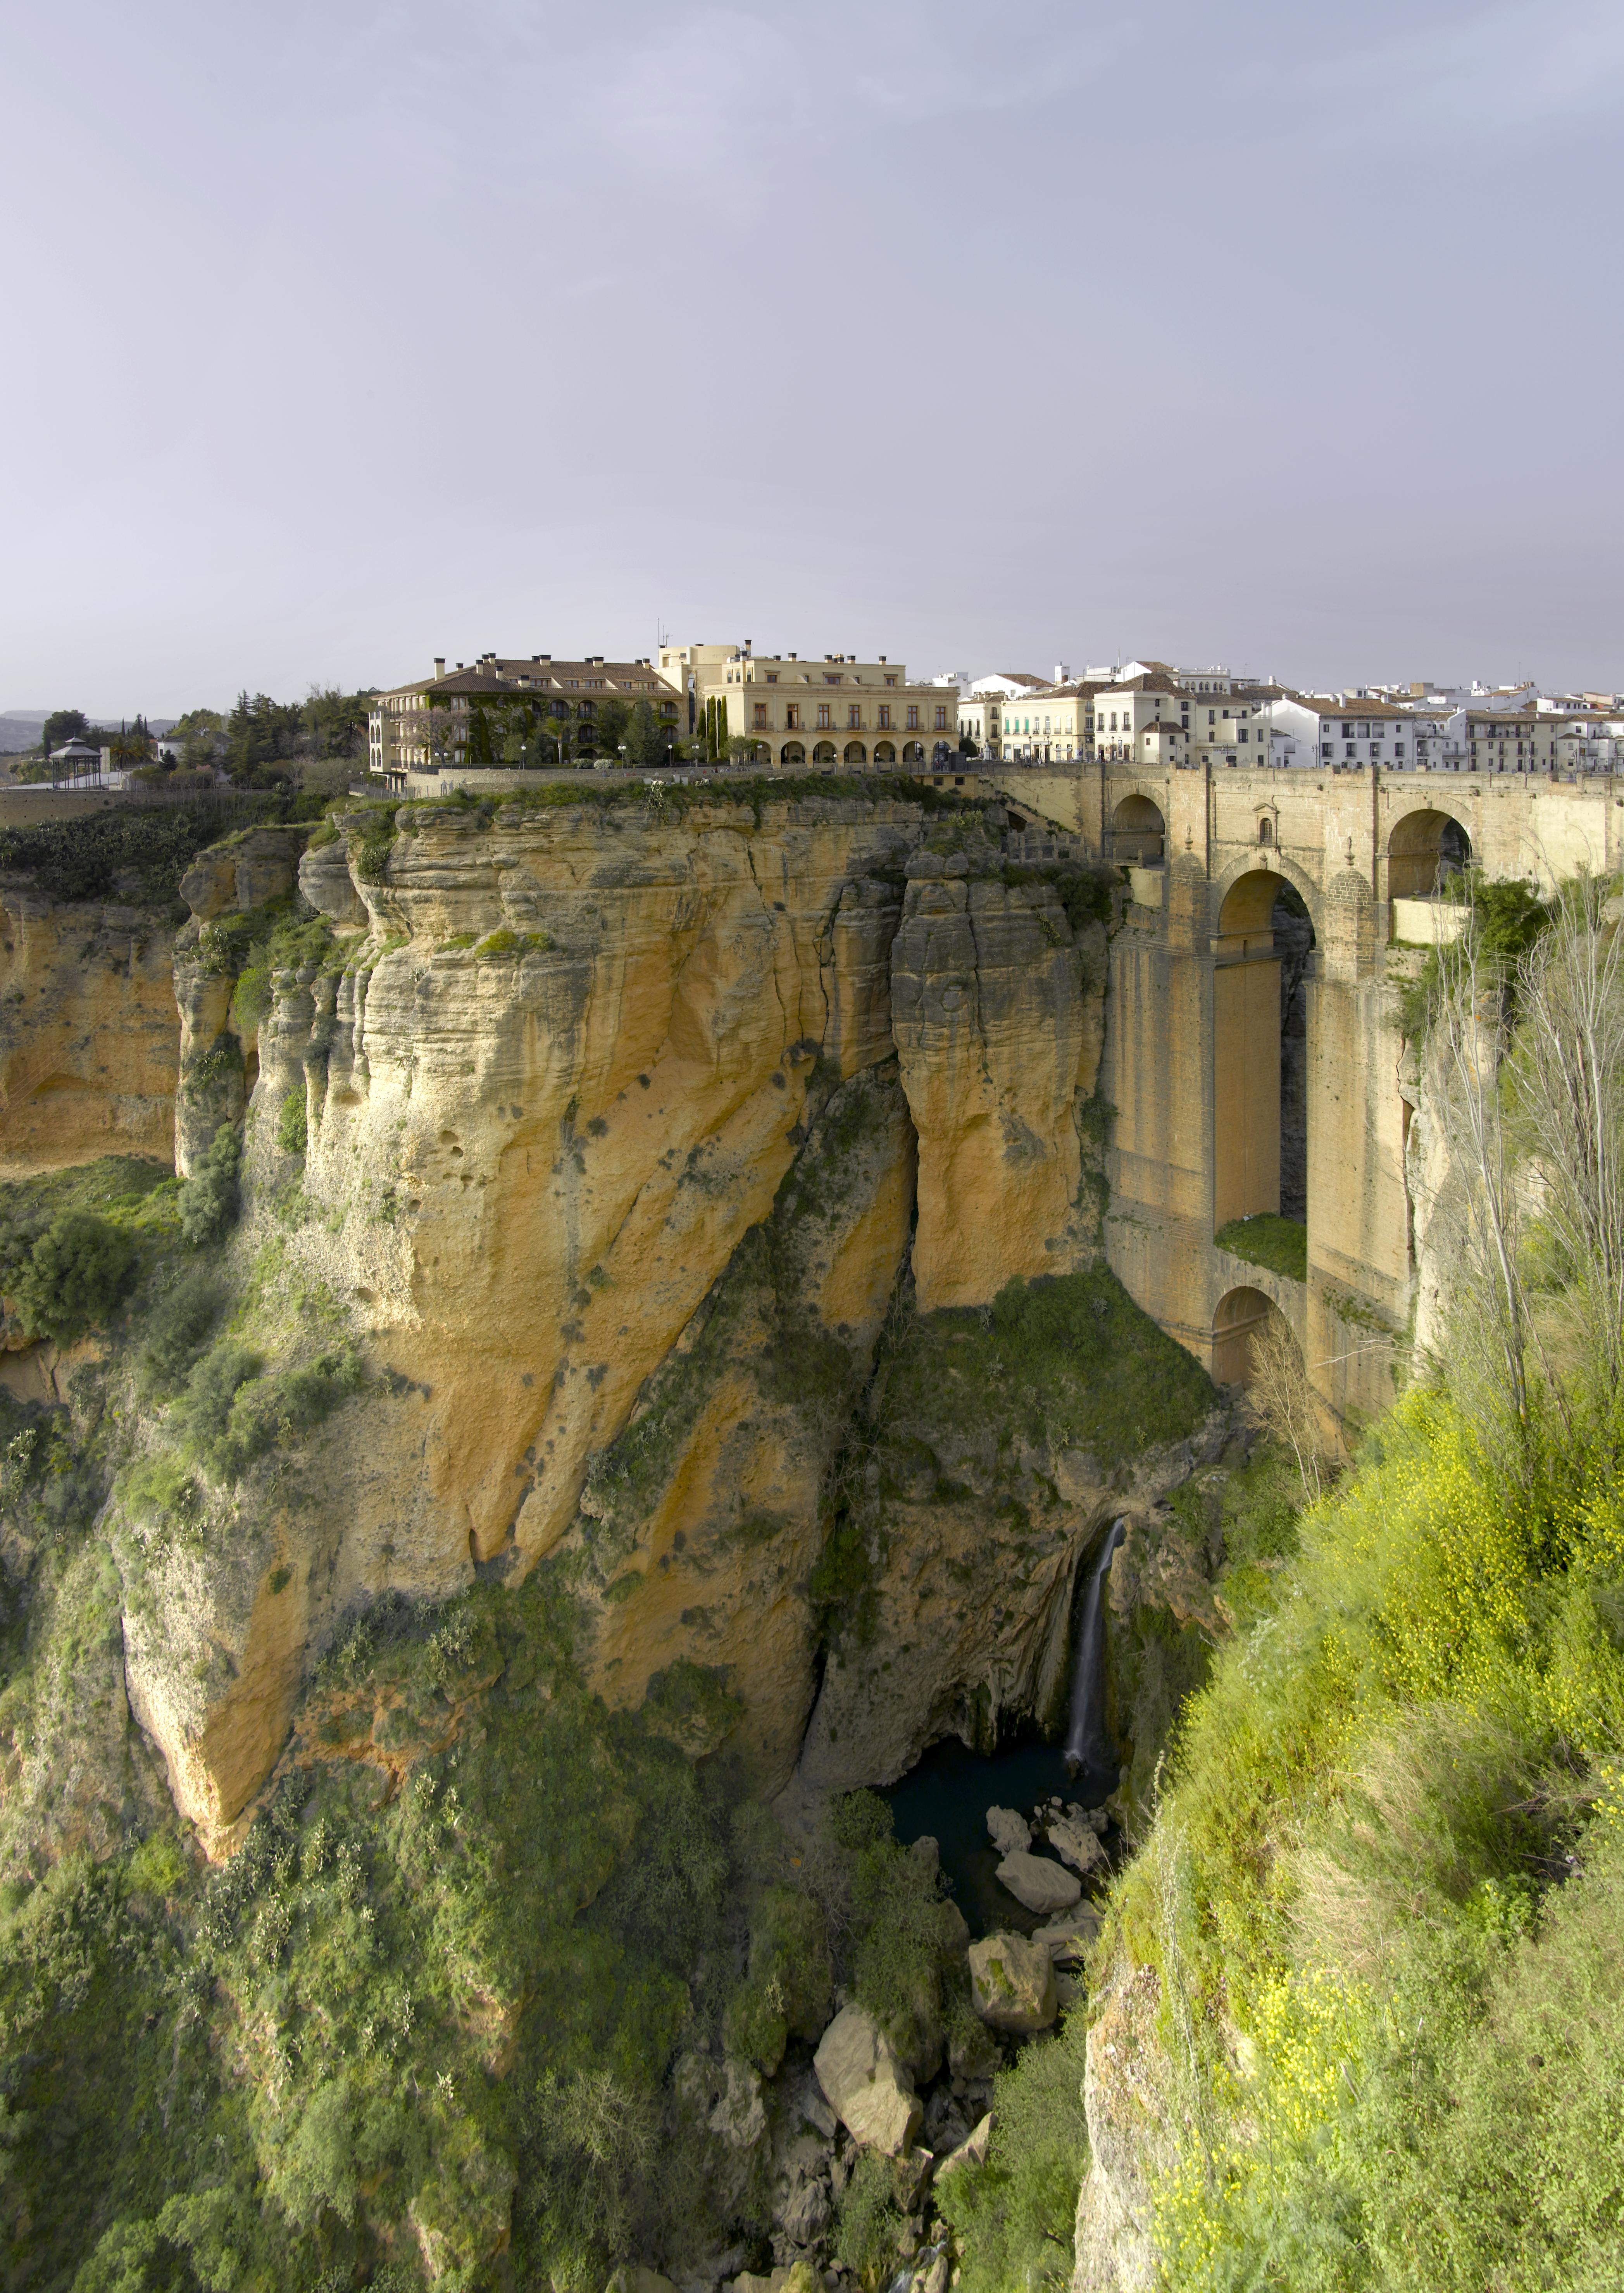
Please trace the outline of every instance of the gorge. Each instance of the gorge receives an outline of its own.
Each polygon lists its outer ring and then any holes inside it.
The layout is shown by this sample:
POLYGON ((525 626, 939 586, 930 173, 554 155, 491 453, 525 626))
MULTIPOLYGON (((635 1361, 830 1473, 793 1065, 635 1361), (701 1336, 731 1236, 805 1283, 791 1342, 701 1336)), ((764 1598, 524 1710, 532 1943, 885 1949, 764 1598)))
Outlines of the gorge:
MULTIPOLYGON (((780 2272, 946 2285, 948 2224, 970 2289, 1005 2281, 978 2159, 924 2191, 1001 2078, 1037 2080, 1043 2046, 1092 2100, 1062 2103, 1082 2284, 1149 2284, 1142 2160, 1124 2159, 1108 2046, 1159 2062, 1139 1960, 1114 1928, 1060 2038, 990 2016, 929 1837, 895 1836, 877 1800, 946 1738, 979 1755, 1041 1738, 1096 1773, 1116 1865, 1149 1840, 1178 1711, 1295 1550, 1289 1477, 1241 1395, 1261 1330, 1291 1333, 1312 1442, 1335 1460, 1391 1405, 1410 1338, 1441 1344, 1459 1214, 1438 1074, 1401 1017, 1430 959, 1394 934, 1398 902, 1438 924, 1441 839, 1363 782, 1275 806, 1260 847, 1255 790, 1110 785, 823 782, 592 789, 564 778, 250 827, 89 901, 56 898, 28 852, 4 873, 5 1744, 0 1839, 12 1908, 5 1999, 20 2206, 7 2265, 19 2285, 502 2284, 716 2286, 780 2272), (897 2162, 854 2134, 810 2065, 836 2008, 870 2016, 921 2120, 897 2162), (131 1253, 98 1312, 40 1318, 49 1252, 90 1251, 96 1228, 131 1253), (1283 1219, 1281 1142, 1301 1079, 1307 1222, 1283 1219), (51 2160, 101 2127, 105 2156, 83 2208, 51 2160), (1032 815, 1071 829, 1081 853, 1032 857, 1032 815), (179 2111, 219 2161, 193 2169, 179 2111)), ((1596 824, 1574 798, 1473 827, 1500 871, 1560 803, 1577 849, 1596 824)), ((1058 1788, 1023 1807, 1066 1839, 1058 1788)))

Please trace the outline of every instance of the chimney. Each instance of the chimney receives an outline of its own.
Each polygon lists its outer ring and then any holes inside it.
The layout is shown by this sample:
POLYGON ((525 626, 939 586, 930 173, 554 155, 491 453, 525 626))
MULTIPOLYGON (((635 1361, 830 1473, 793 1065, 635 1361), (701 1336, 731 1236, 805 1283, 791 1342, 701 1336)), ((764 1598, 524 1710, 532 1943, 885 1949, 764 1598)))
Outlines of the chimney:
POLYGON ((434 678, 438 680, 443 677, 445 670, 445 656, 435 656, 434 660, 434 678))
POLYGON ((877 657, 879 663, 882 665, 886 664, 888 660, 888 656, 883 653, 880 653, 877 657))
POLYGON ((1058 685, 1068 683, 1072 676, 1068 666, 1058 663, 1055 668, 1053 682, 1058 685))

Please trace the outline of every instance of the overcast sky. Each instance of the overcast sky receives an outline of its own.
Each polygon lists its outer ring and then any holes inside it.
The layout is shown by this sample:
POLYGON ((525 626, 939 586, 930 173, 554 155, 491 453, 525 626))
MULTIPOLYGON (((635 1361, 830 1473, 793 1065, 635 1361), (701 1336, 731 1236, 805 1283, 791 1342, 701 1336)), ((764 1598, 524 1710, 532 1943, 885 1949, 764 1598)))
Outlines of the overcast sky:
POLYGON ((1624 15, 1616 0, 821 0, 821 5, 637 0, 5 0, 4 355, 0 373, 0 706, 167 713, 250 690, 400 682, 436 652, 650 653, 658 635, 903 658, 920 671, 1079 666, 1137 652, 1323 684, 1419 676, 1624 685, 1620 199, 1624 15))

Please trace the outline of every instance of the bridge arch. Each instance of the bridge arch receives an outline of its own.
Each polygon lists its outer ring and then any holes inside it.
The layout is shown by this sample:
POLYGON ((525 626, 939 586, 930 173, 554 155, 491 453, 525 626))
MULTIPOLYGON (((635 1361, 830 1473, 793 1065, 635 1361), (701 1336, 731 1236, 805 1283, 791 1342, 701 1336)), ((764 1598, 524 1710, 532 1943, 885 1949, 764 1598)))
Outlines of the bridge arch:
POLYGON ((1137 790, 1124 796, 1114 807, 1110 826, 1110 856, 1117 864, 1149 865, 1162 863, 1165 854, 1165 818, 1160 806, 1149 796, 1137 790))
POLYGON ((1211 1346, 1211 1374, 1215 1384, 1249 1386, 1255 1375, 1254 1341, 1274 1323, 1287 1326, 1279 1307, 1264 1292, 1244 1285, 1229 1291, 1222 1297, 1214 1312, 1211 1346))
POLYGON ((1473 857, 1472 838, 1465 823, 1441 806, 1429 806, 1407 812, 1392 825, 1386 846, 1389 898, 1425 898, 1433 895, 1447 875, 1470 864, 1473 857))
POLYGON ((1291 874, 1255 865, 1232 877, 1222 897, 1214 941, 1212 1061, 1214 1231, 1237 1219, 1269 1213, 1306 1221, 1308 1163, 1307 984, 1316 937, 1310 906, 1291 874))
POLYGON ((1261 913, 1266 920, 1283 882, 1290 887, 1303 903, 1318 939, 1320 930, 1321 894, 1320 886, 1303 868, 1276 846, 1250 850, 1232 861, 1212 882, 1213 928, 1217 933, 1266 928, 1266 921, 1239 921, 1261 913), (1230 898, 1244 883, 1251 887, 1230 909, 1230 898), (1265 898, 1264 887, 1272 881, 1273 892, 1265 898), (1266 863, 1260 859, 1263 849, 1269 853, 1266 863))

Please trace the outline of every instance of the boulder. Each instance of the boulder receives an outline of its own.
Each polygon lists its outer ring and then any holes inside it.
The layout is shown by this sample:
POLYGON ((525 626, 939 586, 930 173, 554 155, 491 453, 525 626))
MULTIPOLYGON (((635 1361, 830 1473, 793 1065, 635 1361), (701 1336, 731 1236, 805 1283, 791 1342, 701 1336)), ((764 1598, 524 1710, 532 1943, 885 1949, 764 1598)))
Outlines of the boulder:
POLYGON ((761 2095, 761 2080, 759 2073, 750 2065, 732 2059, 726 2063, 723 2089, 708 2119, 710 2129, 739 2151, 752 2149, 767 2131, 767 2116, 761 2095))
POLYGON ((1052 1817, 1046 1827, 1048 1843, 1052 1850, 1078 1874, 1084 1875, 1107 1862, 1106 1853, 1093 1827, 1085 1821, 1077 1821, 1067 1815, 1052 1817))
POLYGON ((952 2264, 949 2253, 938 2249, 922 2277, 915 2277, 916 2293, 946 2293, 951 2281, 952 2264))
POLYGON ((1018 1851, 1006 1854, 996 1868, 999 1882, 1027 1909, 1043 1916, 1070 1908, 1081 1897, 1080 1879, 1052 1859, 1018 1851))
POLYGON ((1088 1904, 1079 1904, 1069 1915, 1035 1930, 1031 1939, 1034 1943, 1047 1948, 1055 1964, 1080 1961, 1098 1936, 1102 1923, 1100 1914, 1088 1904))
POLYGON ((963 2165, 986 2163, 993 2127, 993 2118, 990 2111, 982 2116, 968 2137, 955 2148, 937 2169, 936 2178, 938 2183, 946 2176, 963 2165))
POLYGON ((1047 2029, 1055 2020, 1057 2010, 1054 1968, 1048 1950, 1013 1932, 995 1933, 971 1946, 969 1957, 974 2011, 992 2029, 1019 2035, 1047 2029))
POLYGON ((987 1826, 993 1846, 1003 1856, 1030 1847, 1032 1835, 1031 1827, 1026 1819, 1014 1811, 995 1806, 987 1811, 987 1826))
POLYGON ((843 2009, 824 2032, 813 2062, 818 2081, 832 2108, 858 2143, 896 2158, 911 2148, 922 2119, 922 2109, 910 2078, 888 2036, 863 2008, 850 2005, 843 2009))
POLYGON ((828 2185, 820 2176, 801 2176, 794 2183, 776 2216, 777 2224, 793 2245, 809 2246, 827 2230, 832 2218, 832 2208, 828 2185))
POLYGON ((641 2265, 624 2264, 617 2268, 608 2281, 605 2293, 677 2293, 677 2289, 669 2278, 641 2265))

